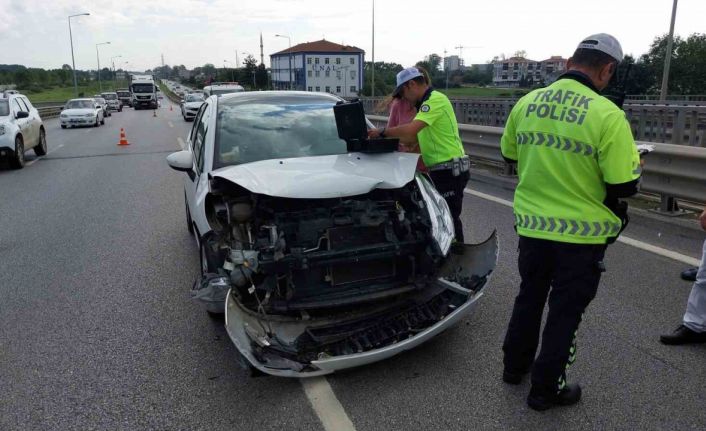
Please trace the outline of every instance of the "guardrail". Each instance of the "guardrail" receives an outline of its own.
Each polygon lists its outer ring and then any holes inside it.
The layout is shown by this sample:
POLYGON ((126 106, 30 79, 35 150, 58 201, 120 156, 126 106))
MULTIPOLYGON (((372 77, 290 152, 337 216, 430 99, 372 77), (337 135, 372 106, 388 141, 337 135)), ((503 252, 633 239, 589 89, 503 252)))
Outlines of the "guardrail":
POLYGON ((63 109, 63 105, 58 106, 40 107, 36 108, 39 114, 42 119, 54 118, 59 116, 60 113, 63 109))
MULTIPOLYGON (((655 146, 655 151, 646 157, 643 172, 641 191, 661 195, 661 210, 672 213, 676 208, 675 199, 681 199, 702 204, 706 204, 706 148, 700 148, 678 145, 655 143, 648 143, 655 146)), ((507 172, 507 165, 502 157, 500 150, 500 141, 504 128, 496 127, 459 124, 459 129, 466 153, 473 158, 505 167, 507 172)), ((387 122, 387 117, 367 115, 374 124, 380 125, 387 122)))
MULTIPOLYGON (((682 145, 706 147, 706 106, 696 106, 661 104, 648 104, 643 102, 635 104, 627 103, 623 107, 631 126, 635 139, 643 141, 666 143, 682 145)), ((453 98, 451 102, 459 124, 467 124, 498 127, 503 127, 510 112, 517 101, 516 99, 482 98, 484 99, 459 99, 453 98)), ((381 104, 383 98, 361 98, 366 113, 374 115, 386 114, 385 109, 381 104)))

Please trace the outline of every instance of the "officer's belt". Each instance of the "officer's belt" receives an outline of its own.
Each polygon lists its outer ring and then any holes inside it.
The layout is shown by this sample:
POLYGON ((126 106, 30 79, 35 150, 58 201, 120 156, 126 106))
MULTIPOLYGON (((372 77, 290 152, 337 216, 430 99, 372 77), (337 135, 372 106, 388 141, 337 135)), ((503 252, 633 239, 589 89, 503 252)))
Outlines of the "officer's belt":
MULTIPOLYGON (((427 168, 430 171, 448 170, 453 169, 453 160, 448 161, 444 162, 427 168)), ((469 169, 464 169, 464 163, 461 163, 460 166, 461 172, 465 172, 469 169)), ((459 158, 459 161, 469 159, 468 155, 459 158)), ((465 166, 470 166, 470 163, 466 163, 465 166)))

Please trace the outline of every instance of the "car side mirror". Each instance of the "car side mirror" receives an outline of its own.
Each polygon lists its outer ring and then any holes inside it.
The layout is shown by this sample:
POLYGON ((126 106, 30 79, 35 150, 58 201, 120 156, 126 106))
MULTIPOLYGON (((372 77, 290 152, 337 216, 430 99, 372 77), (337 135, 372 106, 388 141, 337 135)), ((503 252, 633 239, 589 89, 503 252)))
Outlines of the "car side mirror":
POLYGON ((23 111, 19 111, 18 113, 17 111, 15 118, 18 119, 28 118, 29 116, 29 112, 23 111))
POLYGON ((193 153, 189 150, 183 150, 170 154, 167 158, 167 162, 172 169, 183 172, 189 172, 193 170, 193 153))

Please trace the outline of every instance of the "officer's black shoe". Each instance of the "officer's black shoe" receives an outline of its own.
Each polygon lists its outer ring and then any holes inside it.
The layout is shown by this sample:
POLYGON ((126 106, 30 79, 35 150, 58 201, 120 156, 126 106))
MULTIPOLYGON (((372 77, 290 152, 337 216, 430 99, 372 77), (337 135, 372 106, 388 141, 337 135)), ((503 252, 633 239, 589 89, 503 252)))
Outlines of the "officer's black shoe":
POLYGON ((681 277, 683 280, 690 281, 696 281, 696 277, 698 270, 698 268, 690 268, 681 272, 681 277))
POLYGON ((706 343, 706 332, 696 332, 681 324, 673 333, 660 336, 660 340, 663 344, 670 345, 677 345, 701 343, 706 343))
POLYGON ((516 385, 520 384, 523 378, 529 371, 519 372, 514 372, 506 370, 503 370, 502 378, 504 382, 509 384, 516 385))
POLYGON ((543 411, 556 406, 568 406, 578 403, 581 398, 582 393, 581 388, 578 384, 571 384, 566 386, 557 393, 548 393, 537 390, 533 387, 530 391, 527 400, 528 407, 538 411, 543 411))

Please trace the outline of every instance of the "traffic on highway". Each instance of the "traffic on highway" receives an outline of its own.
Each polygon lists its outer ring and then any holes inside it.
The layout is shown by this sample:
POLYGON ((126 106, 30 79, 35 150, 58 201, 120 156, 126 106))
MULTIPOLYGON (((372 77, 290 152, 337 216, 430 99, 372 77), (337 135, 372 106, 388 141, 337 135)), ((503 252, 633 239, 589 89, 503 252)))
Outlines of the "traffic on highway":
MULTIPOLYGON (((525 51, 466 66, 461 52, 484 47, 459 45, 459 55, 421 55, 422 44, 382 46, 383 55, 406 63, 385 63, 358 47, 308 35, 293 43, 294 26, 276 24, 249 46, 220 50, 213 41, 204 66, 165 65, 165 55, 146 43, 136 50, 101 31, 92 45, 77 23, 105 15, 93 11, 69 15, 65 54, 48 62, 67 62, 46 85, 38 68, 0 64, 0 415, 0 430, 168 429, 309 430, 385 430, 706 429, 704 401, 706 330, 706 209, 706 149, 700 104, 689 118, 680 113, 699 96, 687 91, 674 116, 662 122, 631 120, 624 105, 632 66, 653 73, 653 64, 630 56, 636 42, 607 19, 611 33, 596 33, 596 20, 569 31, 567 46, 556 41, 547 60, 534 62, 525 51), (95 70, 77 70, 74 52, 88 50, 95 70), (474 122, 481 104, 495 115, 474 122), (404 57, 411 49, 425 59, 412 64, 404 57), (485 94, 474 98, 453 95, 472 90, 485 94), (465 83, 486 73, 491 81, 465 83)), ((265 7, 244 6, 257 22, 285 20, 268 1, 265 7)), ((182 32, 200 18, 192 9, 183 23, 159 4, 167 19, 158 26, 177 22, 182 32)), ((185 38, 167 57, 202 58, 185 38)), ((107 6, 117 26, 136 14, 107 6)), ((398 18, 420 23, 431 15, 398 10, 398 18)), ((222 41, 229 32, 204 28, 202 40, 222 41)), ((634 101, 659 99, 657 80, 634 101)), ((135 40, 161 40, 161 36, 132 27, 135 40)), ((317 20, 293 21, 315 33, 317 20)), ((8 47, 13 63, 32 63, 8 47)), ((358 37, 334 20, 341 37, 358 37)), ((664 41, 684 47, 687 42, 671 34, 664 41)), ((202 11, 220 29, 219 13, 202 11)), ((675 74, 686 73, 675 55, 675 74)))

